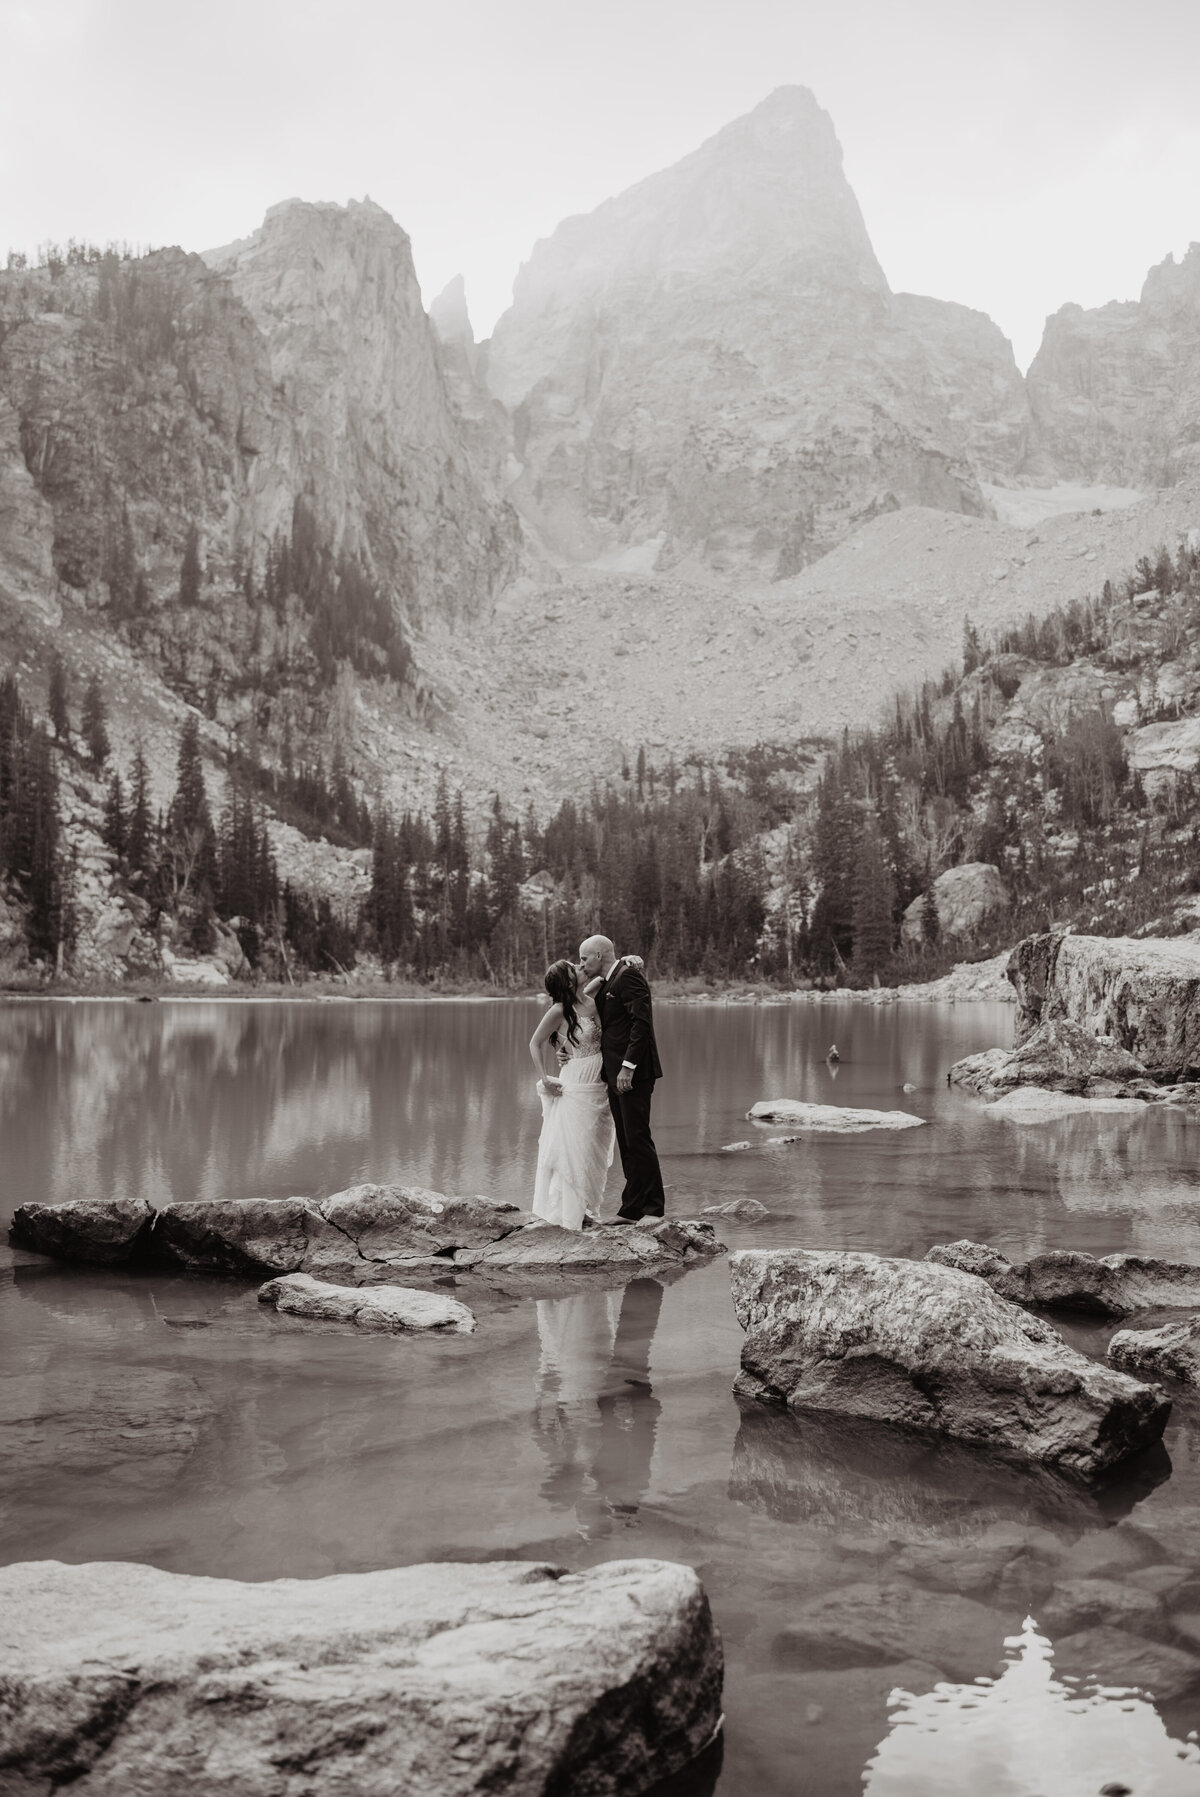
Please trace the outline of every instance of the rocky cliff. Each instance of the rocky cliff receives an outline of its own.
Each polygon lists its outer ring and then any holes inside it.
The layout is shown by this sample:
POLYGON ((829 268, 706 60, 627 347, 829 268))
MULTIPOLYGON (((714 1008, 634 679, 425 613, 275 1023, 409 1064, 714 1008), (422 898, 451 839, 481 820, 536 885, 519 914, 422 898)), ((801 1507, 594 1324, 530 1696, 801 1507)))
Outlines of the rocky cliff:
POLYGON ((1068 304, 1047 320, 1043 342, 1026 378, 1037 437, 1064 476, 1146 487, 1168 486, 1200 469, 1200 244, 1192 244, 1180 264, 1171 256, 1149 272, 1138 302, 1114 302, 1090 311, 1068 304))
POLYGON ((443 378, 435 336, 423 311, 406 234, 370 201, 344 207, 290 202, 274 208, 254 236, 204 258, 169 249, 135 260, 93 255, 0 273, 0 517, 0 592, 53 613, 64 590, 90 610, 109 609, 115 622, 138 616, 144 641, 175 607, 187 537, 194 532, 200 566, 194 629, 201 663, 235 649, 247 576, 261 583, 269 550, 295 531, 298 506, 304 508, 306 541, 327 562, 322 578, 353 562, 399 630, 408 631, 430 618, 478 616, 515 566, 519 528, 486 472, 475 469, 443 378))
POLYGON ((1011 350, 995 326, 978 313, 890 292, 843 169, 832 122, 805 88, 782 88, 680 162, 585 216, 568 220, 536 248, 517 278, 512 309, 499 322, 489 352, 492 390, 514 411, 515 448, 523 468, 512 497, 553 546, 580 561, 640 545, 644 564, 664 566, 693 554, 714 569, 793 574, 877 513, 912 503, 981 515, 986 509, 977 477, 1007 478, 1020 466, 1027 447, 1027 408, 1011 350))

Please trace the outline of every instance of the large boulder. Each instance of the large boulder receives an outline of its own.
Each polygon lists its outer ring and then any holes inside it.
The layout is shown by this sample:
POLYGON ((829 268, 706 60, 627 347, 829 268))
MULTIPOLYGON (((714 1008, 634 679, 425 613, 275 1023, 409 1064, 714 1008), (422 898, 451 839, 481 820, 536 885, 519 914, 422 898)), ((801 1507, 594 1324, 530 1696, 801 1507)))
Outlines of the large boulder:
POLYGON ((11 1233, 13 1245, 65 1259, 102 1264, 121 1264, 134 1258, 148 1231, 154 1213, 148 1203, 140 1199, 84 1200, 58 1205, 28 1203, 19 1207, 14 1216, 11 1233))
POLYGON ((467 1333, 475 1331, 475 1318, 470 1309, 448 1295, 388 1284, 363 1288, 329 1284, 302 1272, 271 1280, 258 1291, 258 1300, 283 1314, 311 1320, 344 1322, 370 1332, 397 1333, 440 1331, 467 1333))
POLYGON ((950 1081, 992 1099, 1021 1086, 1084 1096, 1137 1097, 1153 1089, 1144 1065, 1110 1038, 1100 1039, 1079 1024, 1067 1019, 1047 1019, 1010 1050, 994 1048, 962 1058, 950 1070, 950 1081))
POLYGON ((1053 1328, 1000 1298, 984 1280, 954 1267, 847 1252, 751 1250, 731 1256, 734 1309, 746 1333, 737 1392, 802 1411, 824 1411, 900 1424, 1027 1458, 1079 1477, 1098 1473, 1160 1439, 1171 1405, 1163 1392, 1097 1365, 1069 1347, 1053 1328))
POLYGON ((1113 1365, 1129 1373, 1154 1378, 1170 1377, 1186 1384, 1200 1385, 1200 1315, 1193 1315, 1166 1324, 1156 1329, 1118 1331, 1110 1340, 1107 1353, 1113 1365))
POLYGON ((964 1239, 950 1244, 933 1246, 926 1255, 927 1262, 964 1271, 985 1280, 994 1291, 1010 1302, 1067 1309, 1116 1318, 1156 1307, 1200 1307, 1200 1266, 1120 1253, 1100 1258, 1076 1250, 1049 1250, 1016 1265, 998 1249, 964 1239))
POLYGON ((1012 951, 1007 972, 1019 997, 1014 1040, 1021 1045, 1043 1024, 1068 1021, 1095 1038, 1105 1038, 1137 1059, 1152 1079, 1162 1081, 1193 1079, 1200 1075, 1200 938, 1144 939, 1087 937, 1055 931, 1023 939, 1012 951))
POLYGON ((722 1655, 706 1597, 690 1567, 631 1559, 576 1573, 540 1563, 436 1564, 316 1579, 250 1583, 176 1575, 143 1565, 26 1563, 0 1569, 0 1690, 0 1787, 33 1795, 67 1783, 82 1797, 280 1797, 284 1792, 309 1797, 468 1797, 472 1793, 588 1792, 591 1797, 635 1797, 693 1761, 717 1728, 721 1717, 722 1655))
POLYGON ((155 1212, 143 1252, 149 1262, 190 1271, 217 1271, 257 1276, 295 1272, 306 1266, 315 1243, 333 1234, 317 1207, 302 1197, 216 1201, 188 1201, 168 1203, 155 1212))
MULTIPOLYGON (((971 862, 948 868, 933 881, 933 888, 937 909, 940 934, 946 937, 965 937, 973 934, 987 917, 1008 904, 1008 894, 998 868, 993 863, 971 862)), ((906 943, 919 942, 923 936, 925 893, 912 900, 904 912, 901 924, 901 940, 906 943)))
POLYGON ((722 1249, 711 1223, 703 1221, 647 1218, 634 1225, 604 1226, 577 1231, 546 1223, 486 1247, 456 1253, 454 1265, 468 1267, 481 1274, 611 1272, 620 1275, 690 1264, 711 1258, 722 1249))

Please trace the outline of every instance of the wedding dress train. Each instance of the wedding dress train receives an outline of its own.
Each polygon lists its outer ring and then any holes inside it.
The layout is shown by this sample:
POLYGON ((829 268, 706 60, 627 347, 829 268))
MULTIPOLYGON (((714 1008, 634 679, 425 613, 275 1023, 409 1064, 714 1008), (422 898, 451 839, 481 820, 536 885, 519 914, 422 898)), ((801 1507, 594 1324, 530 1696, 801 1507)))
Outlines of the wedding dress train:
POLYGON ((615 1133, 602 1072, 599 1020, 592 1018, 580 1020, 578 1042, 567 1045, 568 1056, 560 1070, 562 1096, 555 1098, 540 1087, 543 1116, 532 1209, 535 1216, 574 1230, 582 1228, 584 1211, 598 1211, 615 1149, 615 1133))

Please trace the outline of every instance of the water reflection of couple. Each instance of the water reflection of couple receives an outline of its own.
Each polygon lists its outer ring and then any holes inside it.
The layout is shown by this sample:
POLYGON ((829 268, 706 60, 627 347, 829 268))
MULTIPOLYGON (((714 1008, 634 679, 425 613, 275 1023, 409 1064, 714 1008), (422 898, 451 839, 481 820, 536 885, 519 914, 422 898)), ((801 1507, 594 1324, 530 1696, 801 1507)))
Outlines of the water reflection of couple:
POLYGON ((555 1508, 576 1510, 581 1530, 589 1535, 634 1518, 648 1484, 660 1406, 652 1391, 649 1375, 649 1354, 663 1298, 660 1283, 646 1278, 633 1280, 622 1294, 589 1292, 537 1302, 540 1360, 533 1435, 548 1464, 542 1494, 555 1508))
POLYGON ((655 1041, 650 990, 639 957, 617 957, 610 939, 593 935, 581 945, 579 962, 557 961, 547 971, 544 984, 552 1001, 530 1041, 530 1052, 538 1071, 543 1117, 532 1210, 542 1219, 576 1231, 597 1218, 615 1145, 620 1153, 625 1185, 616 1222, 627 1223, 664 1215, 665 1201, 661 1172, 649 1124, 654 1082, 662 1075, 655 1041), (557 1062, 552 1071, 546 1061, 551 1049, 557 1062))

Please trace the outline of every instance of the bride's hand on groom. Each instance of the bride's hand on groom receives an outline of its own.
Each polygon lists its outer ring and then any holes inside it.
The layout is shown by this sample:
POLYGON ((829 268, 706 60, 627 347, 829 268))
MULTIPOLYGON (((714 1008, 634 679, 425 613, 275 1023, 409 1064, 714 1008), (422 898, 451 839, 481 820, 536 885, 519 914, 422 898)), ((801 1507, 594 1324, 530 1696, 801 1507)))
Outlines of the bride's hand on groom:
POLYGON ((562 1085, 561 1080, 548 1074, 544 1074, 538 1083, 541 1090, 551 1097, 557 1098, 562 1096, 562 1085))

